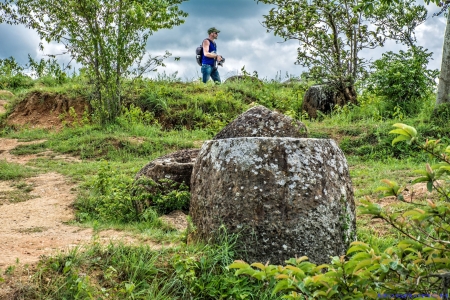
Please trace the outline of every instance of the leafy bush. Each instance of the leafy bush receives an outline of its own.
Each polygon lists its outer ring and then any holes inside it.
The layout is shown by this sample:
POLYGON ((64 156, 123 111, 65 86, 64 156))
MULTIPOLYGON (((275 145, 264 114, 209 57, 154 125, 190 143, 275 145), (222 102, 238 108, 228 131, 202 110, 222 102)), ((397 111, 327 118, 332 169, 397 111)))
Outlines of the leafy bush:
POLYGON ((107 161, 103 161, 98 173, 92 180, 86 183, 90 193, 88 197, 79 200, 75 205, 78 210, 77 219, 82 222, 95 220, 105 222, 110 222, 125 223, 134 221, 138 221, 131 200, 130 192, 134 180, 132 177, 122 174, 116 170, 113 170, 107 161))
POLYGON ((405 51, 401 51, 398 53, 388 52, 383 54, 381 59, 375 61, 373 64, 375 70, 368 80, 368 91, 374 92, 377 95, 382 97, 387 105, 387 110, 390 111, 392 117, 398 106, 396 114, 399 114, 398 108, 408 114, 416 114, 420 109, 424 101, 434 90, 436 83, 434 81, 438 74, 438 70, 428 70, 427 65, 432 54, 427 52, 427 50, 420 47, 416 47, 405 51))
POLYGON ((63 71, 55 58, 50 58, 46 60, 42 59, 39 62, 35 61, 29 54, 28 59, 29 61, 28 66, 33 76, 39 79, 40 82, 47 86, 55 86, 60 85, 68 81, 68 77, 64 70, 63 71))
POLYGON ((186 184, 182 183, 181 184, 168 179, 162 179, 156 182, 149 178, 141 177, 133 185, 132 192, 132 196, 134 204, 138 213, 144 212, 148 208, 156 210, 160 214, 167 214, 176 210, 181 210, 185 212, 189 211, 190 195, 189 188, 186 184))

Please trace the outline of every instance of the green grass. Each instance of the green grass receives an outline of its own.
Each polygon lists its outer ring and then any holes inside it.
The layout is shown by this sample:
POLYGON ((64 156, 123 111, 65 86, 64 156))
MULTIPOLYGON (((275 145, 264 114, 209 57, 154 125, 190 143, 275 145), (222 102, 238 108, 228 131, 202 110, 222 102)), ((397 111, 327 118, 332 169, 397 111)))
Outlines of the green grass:
MULTIPOLYGON (((240 256, 233 251, 233 237, 224 236, 224 240, 215 247, 196 243, 187 244, 187 233, 177 232, 159 220, 156 211, 149 209, 145 216, 136 216, 130 197, 135 174, 150 161, 160 156, 180 149, 199 147, 203 141, 210 139, 229 122, 252 105, 261 104, 303 121, 314 138, 330 138, 336 140, 347 158, 357 203, 367 197, 378 202, 380 179, 391 179, 407 185, 415 175, 412 170, 422 169, 425 163, 433 160, 402 143, 391 146, 393 136, 389 134, 393 124, 400 122, 415 126, 424 138, 436 135, 447 143, 449 128, 426 121, 431 111, 428 106, 417 116, 389 120, 383 114, 382 106, 376 102, 335 110, 331 116, 324 116, 319 120, 309 120, 300 112, 305 86, 288 86, 277 83, 256 84, 239 82, 217 86, 207 86, 188 83, 143 80, 129 85, 124 102, 127 108, 117 124, 101 126, 94 124, 74 125, 57 132, 35 129, 16 129, 6 126, 0 127, 0 137, 29 141, 46 139, 44 143, 20 146, 10 152, 16 155, 37 154, 37 158, 28 162, 26 166, 0 161, 0 180, 19 180, 40 173, 52 171, 65 175, 77 184, 76 217, 74 224, 96 230, 115 229, 129 232, 138 239, 155 243, 174 244, 172 248, 157 250, 145 245, 126 246, 119 244, 104 247, 99 244, 42 260, 31 282, 17 290, 17 295, 23 299, 103 298, 112 299, 226 299, 230 297, 234 299, 277 299, 277 295, 271 296, 274 281, 267 285, 247 277, 237 276, 225 267, 240 256), (77 158, 78 162, 38 156, 47 150, 77 158)), ((358 216, 358 240, 368 243, 382 251, 393 245, 403 237, 387 225, 379 224, 367 217, 358 216)), ((50 93, 66 93, 73 97, 84 97, 83 84, 76 80, 60 86, 44 81, 30 89, 50 93)), ((29 187, 19 182, 16 187, 24 196, 29 187)), ((31 90, 17 92, 19 99, 31 90)), ((45 229, 36 227, 28 230, 32 232, 45 229)), ((402 204, 394 209, 403 209, 402 204)))
POLYGON ((266 285, 253 281, 249 278, 238 278, 233 275, 234 271, 228 271, 225 267, 233 261, 234 257, 231 247, 232 240, 227 240, 219 246, 207 246, 199 244, 188 247, 169 248, 156 250, 147 245, 127 246, 121 244, 102 246, 98 243, 83 251, 77 247, 66 254, 45 258, 41 262, 41 266, 31 282, 17 290, 15 294, 24 299, 62 299, 76 297, 80 298, 137 299, 222 299, 228 299, 227 295, 235 299, 242 297, 246 299, 275 299, 271 294, 272 285, 266 285))
POLYGON ((29 167, 25 166, 15 163, 11 163, 4 160, 0 160, 0 180, 10 180, 21 179, 34 176, 34 175, 38 174, 38 171, 29 167))

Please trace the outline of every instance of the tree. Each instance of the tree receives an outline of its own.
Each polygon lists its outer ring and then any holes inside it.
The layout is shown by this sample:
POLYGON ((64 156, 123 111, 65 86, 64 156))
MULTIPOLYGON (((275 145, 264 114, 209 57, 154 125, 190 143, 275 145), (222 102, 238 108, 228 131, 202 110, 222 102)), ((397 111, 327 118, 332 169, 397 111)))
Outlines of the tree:
POLYGON ((111 122, 120 114, 121 104, 122 84, 123 79, 127 77, 138 76, 163 64, 163 60, 169 56, 167 51, 165 55, 155 57, 149 56, 144 63, 146 41, 149 36, 159 29, 168 28, 182 24, 187 14, 178 9, 178 5, 186 0, 61 0, 57 1, 47 0, 5 0, 0 3, 1 15, 1 21, 10 24, 23 24, 29 28, 36 30, 42 40, 49 42, 53 41, 64 44, 72 58, 87 68, 87 73, 94 88, 94 94, 93 103, 99 118, 103 122, 111 122))
POLYGON ((297 63, 310 69, 310 75, 317 80, 326 80, 339 92, 345 97, 346 102, 356 102, 356 94, 354 88, 355 81, 365 74, 366 61, 360 57, 360 52, 364 49, 371 49, 384 44, 386 39, 395 39, 405 43, 414 43, 413 24, 418 24, 426 18, 426 9, 422 6, 414 5, 412 0, 401 1, 395 6, 388 6, 380 7, 370 15, 360 8, 357 0, 341 0, 337 1, 325 0, 259 0, 258 2, 275 5, 265 17, 263 24, 269 32, 273 31, 274 35, 280 36, 285 40, 298 40, 300 45, 298 49, 297 63))
POLYGON ((437 95, 436 100, 436 106, 446 103, 450 103, 450 43, 450 13, 447 17, 447 22, 446 29, 444 37, 443 49, 441 65, 441 69, 439 79, 437 95))

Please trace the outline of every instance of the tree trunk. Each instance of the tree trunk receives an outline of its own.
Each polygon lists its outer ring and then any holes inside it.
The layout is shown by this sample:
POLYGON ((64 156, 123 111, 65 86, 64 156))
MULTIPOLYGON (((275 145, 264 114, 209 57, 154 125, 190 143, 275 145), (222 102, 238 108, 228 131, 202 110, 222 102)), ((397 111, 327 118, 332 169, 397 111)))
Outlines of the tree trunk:
POLYGON ((450 13, 447 18, 447 22, 446 31, 444 37, 443 49, 441 67, 436 102, 436 107, 441 104, 446 103, 450 103, 450 13))

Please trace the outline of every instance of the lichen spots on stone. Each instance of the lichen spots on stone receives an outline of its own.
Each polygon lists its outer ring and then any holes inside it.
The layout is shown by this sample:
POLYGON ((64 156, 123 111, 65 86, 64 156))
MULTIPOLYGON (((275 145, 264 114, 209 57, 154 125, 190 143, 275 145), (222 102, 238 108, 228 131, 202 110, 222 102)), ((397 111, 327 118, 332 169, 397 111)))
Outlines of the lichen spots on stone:
MULTIPOLYGON (((340 255, 345 253, 346 245, 338 240, 336 244, 331 246, 323 241, 333 240, 340 235, 340 213, 344 210, 353 211, 349 214, 354 221, 354 206, 351 182, 345 169, 346 165, 345 158, 334 142, 328 140, 281 138, 257 138, 251 137, 210 141, 210 149, 218 149, 200 155, 196 165, 192 192, 191 207, 192 220, 197 227, 199 235, 207 240, 223 223, 232 231, 238 227, 242 227, 242 242, 251 248, 249 256, 258 261, 280 261, 303 253, 318 263, 324 256, 328 261, 329 255, 340 255), (287 250, 283 249, 283 258, 275 254, 281 251, 280 245, 287 245, 287 250), (343 196, 342 187, 345 191, 345 209, 340 200, 343 196), (332 158, 341 163, 326 163, 332 158), (337 177, 331 176, 330 172, 339 173, 337 177), (338 170, 342 165, 344 172, 338 170)), ((350 231, 354 229, 354 224, 350 223, 350 231)))

